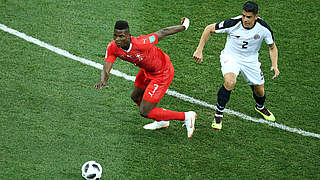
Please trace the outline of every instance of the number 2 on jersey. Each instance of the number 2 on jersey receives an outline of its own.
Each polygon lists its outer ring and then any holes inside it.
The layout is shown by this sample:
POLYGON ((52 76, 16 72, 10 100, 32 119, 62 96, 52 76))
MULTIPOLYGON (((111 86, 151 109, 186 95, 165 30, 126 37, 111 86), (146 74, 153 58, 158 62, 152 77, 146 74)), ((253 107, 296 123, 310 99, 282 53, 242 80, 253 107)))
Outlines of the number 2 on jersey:
POLYGON ((247 48, 248 42, 247 41, 243 41, 243 43, 242 48, 245 49, 247 48))

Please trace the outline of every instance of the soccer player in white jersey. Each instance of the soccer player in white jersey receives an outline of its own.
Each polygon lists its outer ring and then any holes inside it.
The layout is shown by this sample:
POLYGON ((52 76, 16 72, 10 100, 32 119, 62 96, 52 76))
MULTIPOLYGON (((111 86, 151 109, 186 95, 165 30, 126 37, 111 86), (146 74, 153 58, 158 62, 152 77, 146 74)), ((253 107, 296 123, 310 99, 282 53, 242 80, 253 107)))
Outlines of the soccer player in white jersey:
POLYGON ((258 13, 258 6, 255 2, 249 1, 243 5, 242 15, 237 17, 226 20, 222 22, 208 25, 204 30, 197 48, 192 57, 199 63, 203 61, 203 57, 202 52, 205 44, 209 38, 210 34, 217 33, 227 33, 227 39, 225 47, 222 51, 220 57, 221 68, 224 79, 224 83, 218 91, 217 106, 211 128, 220 130, 222 127, 223 112, 227 103, 229 100, 231 92, 235 86, 237 77, 240 72, 244 79, 251 87, 253 94, 253 96, 256 102, 255 110, 263 116, 266 120, 275 121, 275 117, 264 105, 266 98, 264 87, 264 77, 260 67, 261 64, 258 59, 258 52, 263 40, 268 44, 271 61, 271 70, 274 71, 274 75, 272 79, 278 77, 279 73, 277 61, 278 61, 278 51, 273 36, 273 32, 266 22, 259 18, 258 13))

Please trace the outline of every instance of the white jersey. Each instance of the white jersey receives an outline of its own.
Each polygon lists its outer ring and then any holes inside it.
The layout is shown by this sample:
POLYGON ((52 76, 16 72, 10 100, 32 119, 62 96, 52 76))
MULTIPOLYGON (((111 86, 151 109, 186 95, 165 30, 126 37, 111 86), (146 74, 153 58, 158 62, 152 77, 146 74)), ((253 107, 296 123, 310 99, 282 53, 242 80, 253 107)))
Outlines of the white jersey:
POLYGON ((261 44, 263 40, 269 45, 274 43, 273 34, 271 29, 266 22, 259 18, 257 20, 253 28, 247 29, 242 26, 241 16, 237 16, 239 17, 232 18, 219 23, 216 23, 215 30, 216 33, 226 33, 228 34, 226 43, 225 47, 221 53, 221 55, 225 55, 230 56, 237 60, 248 62, 258 61, 258 52, 260 48, 261 44))

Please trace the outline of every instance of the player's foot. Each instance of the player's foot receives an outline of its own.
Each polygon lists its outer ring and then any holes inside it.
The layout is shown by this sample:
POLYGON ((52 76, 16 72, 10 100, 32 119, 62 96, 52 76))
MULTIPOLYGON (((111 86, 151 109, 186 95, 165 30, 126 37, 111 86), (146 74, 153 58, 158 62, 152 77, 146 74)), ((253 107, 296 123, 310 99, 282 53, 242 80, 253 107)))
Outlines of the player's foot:
POLYGON ((150 123, 144 126, 143 128, 145 129, 154 130, 164 128, 168 128, 168 127, 170 123, 169 121, 155 121, 152 123, 150 123))
POLYGON ((214 117, 214 119, 212 123, 212 128, 216 130, 221 130, 222 128, 222 121, 223 115, 221 114, 215 114, 214 117))
POLYGON ((197 117, 197 114, 195 112, 191 111, 187 112, 185 112, 185 120, 183 125, 185 125, 187 129, 187 134, 188 138, 191 138, 195 129, 195 121, 197 117))
POLYGON ((257 106, 255 106, 255 110, 263 116, 264 118, 265 119, 269 121, 273 121, 273 122, 275 121, 275 117, 274 116, 268 109, 264 107, 260 110, 257 106))

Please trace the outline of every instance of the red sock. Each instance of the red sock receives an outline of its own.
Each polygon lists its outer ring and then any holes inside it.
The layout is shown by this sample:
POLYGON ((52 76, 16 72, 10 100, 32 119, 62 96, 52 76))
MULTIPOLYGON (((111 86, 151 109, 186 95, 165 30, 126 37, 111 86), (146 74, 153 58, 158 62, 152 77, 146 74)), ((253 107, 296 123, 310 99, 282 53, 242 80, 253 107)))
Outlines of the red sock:
POLYGON ((157 121, 162 121, 179 120, 185 120, 185 113, 183 112, 178 112, 165 109, 156 107, 154 107, 150 112, 148 116, 148 118, 153 119, 157 121))

